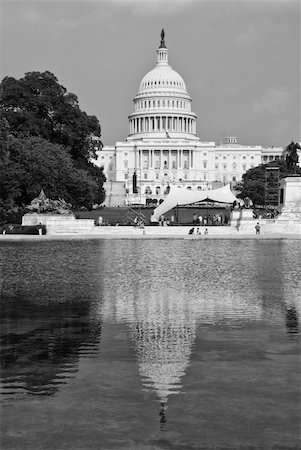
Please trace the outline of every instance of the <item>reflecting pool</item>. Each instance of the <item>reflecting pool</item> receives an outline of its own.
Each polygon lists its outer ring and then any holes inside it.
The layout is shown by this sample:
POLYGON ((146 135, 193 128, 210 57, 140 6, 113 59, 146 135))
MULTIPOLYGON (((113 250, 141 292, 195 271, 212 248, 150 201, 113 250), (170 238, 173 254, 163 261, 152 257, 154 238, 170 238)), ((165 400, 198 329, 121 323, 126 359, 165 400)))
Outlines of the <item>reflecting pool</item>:
POLYGON ((121 240, 88 240, 0 242, 1 258, 1 449, 85 450, 90 449, 212 449, 225 448, 296 449, 301 447, 300 319, 301 275, 301 242, 290 240, 162 240, 125 239, 121 240))

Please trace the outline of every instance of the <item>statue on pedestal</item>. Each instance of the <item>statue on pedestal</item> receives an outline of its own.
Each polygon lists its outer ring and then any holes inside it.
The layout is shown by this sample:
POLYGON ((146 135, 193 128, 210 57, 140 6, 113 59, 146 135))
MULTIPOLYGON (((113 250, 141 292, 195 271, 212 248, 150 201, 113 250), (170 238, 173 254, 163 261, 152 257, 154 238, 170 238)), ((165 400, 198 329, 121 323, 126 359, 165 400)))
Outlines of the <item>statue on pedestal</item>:
POLYGON ((298 152, 297 154, 297 149, 301 149, 300 145, 291 141, 291 142, 285 149, 284 153, 287 167, 288 173, 293 175, 296 174, 296 168, 299 161, 298 152))
POLYGON ((48 199, 42 189, 38 197, 32 200, 31 204, 26 208, 31 212, 35 213, 52 214, 59 214, 63 215, 72 214, 71 208, 71 204, 68 204, 65 200, 61 199, 55 200, 48 199))

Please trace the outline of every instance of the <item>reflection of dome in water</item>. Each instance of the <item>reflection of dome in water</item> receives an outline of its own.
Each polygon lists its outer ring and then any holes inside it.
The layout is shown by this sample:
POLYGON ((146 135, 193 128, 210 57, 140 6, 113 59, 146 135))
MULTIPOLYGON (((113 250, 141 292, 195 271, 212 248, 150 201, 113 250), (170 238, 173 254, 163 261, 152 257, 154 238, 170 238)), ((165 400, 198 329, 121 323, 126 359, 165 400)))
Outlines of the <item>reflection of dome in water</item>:
POLYGON ((189 364, 191 352, 195 341, 197 324, 212 325, 223 322, 229 326, 234 325, 241 320, 257 320, 262 314, 262 309, 260 305, 243 298, 235 292, 229 292, 228 296, 215 295, 212 289, 209 295, 200 296, 195 286, 190 290, 164 289, 164 293, 154 286, 148 286, 147 282, 138 286, 133 283, 121 284, 117 286, 115 291, 105 289, 105 301, 102 308, 102 314, 104 321, 114 317, 117 323, 127 323, 130 328, 130 333, 135 344, 138 360, 139 369, 145 388, 153 390, 161 403, 166 403, 169 395, 180 392, 182 385, 181 381, 189 364))
POLYGON ((191 352, 195 338, 195 324, 190 323, 187 327, 184 320, 182 323, 171 320, 171 313, 166 319, 157 324, 153 318, 149 318, 139 323, 131 330, 131 334, 135 342, 138 356, 139 370, 146 388, 152 389, 156 394, 161 403, 166 402, 169 395, 178 393, 182 386, 181 380, 189 363, 191 352))
MULTIPOLYGON (((177 297, 172 290, 164 293, 164 297, 158 293, 150 292, 146 295, 136 295, 125 298, 124 293, 116 296, 115 304, 116 308, 115 312, 117 322, 123 322, 128 323, 132 339, 135 343, 138 359, 139 370, 145 387, 154 391, 161 403, 165 403, 170 394, 179 393, 182 386, 181 380, 189 363, 191 352, 195 338, 196 322, 193 310, 189 307, 187 299, 177 297)), ((104 305, 104 313, 107 305, 104 305)), ((112 308, 112 302, 109 307, 112 308)))

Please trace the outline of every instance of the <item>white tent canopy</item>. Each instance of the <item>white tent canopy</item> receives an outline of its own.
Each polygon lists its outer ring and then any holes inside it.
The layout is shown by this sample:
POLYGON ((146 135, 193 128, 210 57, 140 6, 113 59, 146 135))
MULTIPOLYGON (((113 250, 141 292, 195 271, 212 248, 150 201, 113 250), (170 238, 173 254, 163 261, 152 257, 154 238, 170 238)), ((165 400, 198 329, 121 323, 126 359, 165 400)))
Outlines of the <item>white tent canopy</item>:
POLYGON ((164 201, 154 210, 151 220, 156 222, 162 214, 163 215, 168 211, 177 206, 191 204, 204 201, 212 201, 220 203, 232 203, 237 200, 230 188, 230 184, 222 187, 214 190, 208 190, 204 191, 198 190, 194 191, 179 187, 171 186, 170 191, 168 195, 164 201))

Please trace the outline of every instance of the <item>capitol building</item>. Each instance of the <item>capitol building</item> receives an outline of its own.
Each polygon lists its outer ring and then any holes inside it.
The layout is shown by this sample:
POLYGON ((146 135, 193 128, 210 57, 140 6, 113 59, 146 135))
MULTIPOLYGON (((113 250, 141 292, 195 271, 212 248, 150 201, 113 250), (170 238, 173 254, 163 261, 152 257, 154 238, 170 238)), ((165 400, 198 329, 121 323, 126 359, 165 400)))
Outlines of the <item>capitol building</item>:
POLYGON ((192 101, 182 77, 169 65, 168 50, 166 46, 164 29, 162 30, 160 43, 157 54, 155 67, 145 75, 140 84, 137 95, 133 98, 134 110, 129 116, 129 134, 126 140, 98 150, 96 164, 103 167, 107 180, 105 184, 106 194, 105 206, 121 206, 135 204, 146 204, 153 201, 158 202, 166 197, 170 186, 174 185, 192 190, 208 190, 217 188, 229 183, 234 183, 241 180, 243 174, 252 167, 280 158, 283 151, 282 147, 278 148, 239 144, 237 137, 225 137, 224 143, 203 142, 197 135, 197 117, 192 108, 192 101))

